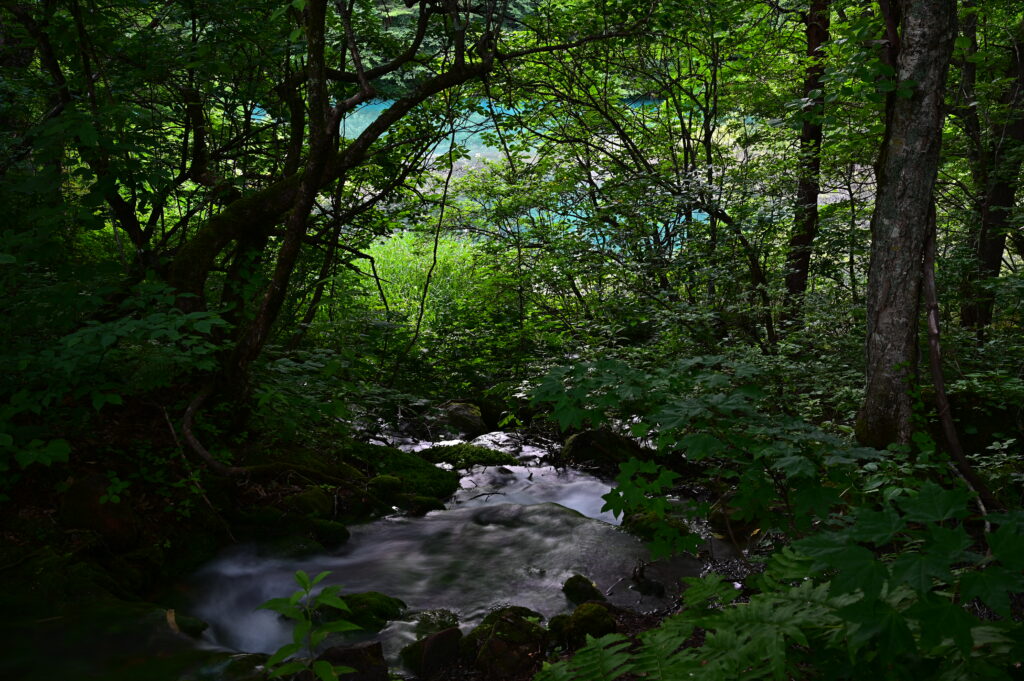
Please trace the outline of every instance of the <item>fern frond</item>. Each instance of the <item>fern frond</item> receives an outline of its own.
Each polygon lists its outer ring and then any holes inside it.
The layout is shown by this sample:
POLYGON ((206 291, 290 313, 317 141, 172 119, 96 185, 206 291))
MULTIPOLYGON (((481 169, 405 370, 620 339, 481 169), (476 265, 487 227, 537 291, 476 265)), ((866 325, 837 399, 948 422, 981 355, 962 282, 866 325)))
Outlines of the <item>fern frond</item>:
POLYGON ((577 652, 572 659, 545 666, 538 675, 534 677, 534 681, 612 681, 633 670, 633 663, 627 650, 629 643, 627 638, 619 634, 610 634, 596 639, 588 636, 587 644, 577 652))

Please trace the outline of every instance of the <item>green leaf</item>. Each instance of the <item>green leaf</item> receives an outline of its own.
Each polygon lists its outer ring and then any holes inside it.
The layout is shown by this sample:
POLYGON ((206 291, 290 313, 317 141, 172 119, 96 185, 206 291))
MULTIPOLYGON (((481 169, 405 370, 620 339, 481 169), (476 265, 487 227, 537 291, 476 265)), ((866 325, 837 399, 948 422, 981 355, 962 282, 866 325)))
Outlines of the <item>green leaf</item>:
POLYGON ((297 652, 302 649, 302 645, 297 643, 285 644, 280 648, 268 659, 266 665, 273 666, 278 664, 297 652))
POLYGON ((968 513, 967 504, 970 493, 965 489, 959 488, 947 490, 930 481, 922 484, 917 494, 911 497, 901 499, 897 502, 906 514, 908 520, 916 522, 937 522, 956 517, 963 517, 968 513))
POLYGON ((306 572, 302 570, 298 570, 295 574, 295 580, 300 587, 306 591, 310 590, 312 586, 312 583, 310 578, 306 572))
POLYGON ((345 620, 336 620, 321 625, 317 627, 317 631, 320 631, 328 633, 337 633, 351 631, 357 631, 363 629, 359 625, 345 620))
POLYGON ((331 571, 323 571, 313 578, 310 586, 315 586, 319 584, 324 579, 331 574, 331 571))
POLYGON ((698 461, 709 456, 713 456, 723 451, 727 447, 717 437, 703 433, 688 434, 680 440, 680 446, 685 451, 687 460, 698 461))
POLYGON ((351 612, 351 609, 345 601, 337 596, 330 594, 321 594, 316 600, 318 604, 327 605, 346 612, 351 612))
POLYGON ((863 592, 865 600, 876 598, 889 577, 889 572, 885 565, 875 558, 872 552, 860 546, 850 546, 844 551, 833 556, 833 564, 838 570, 831 580, 830 591, 832 595, 852 594, 859 590, 863 592))
POLYGON ((870 542, 878 546, 889 543, 895 535, 905 528, 906 522, 895 509, 887 505, 883 510, 879 511, 868 509, 858 509, 854 515, 850 531, 851 538, 860 541, 870 542))
POLYGON ((333 667, 329 662, 323 660, 314 661, 312 668, 315 675, 322 681, 337 681, 337 675, 333 667))
POLYGON ((308 669, 305 663, 298 661, 294 661, 285 664, 273 671, 268 678, 275 678, 290 674, 294 674, 308 669))
POLYGON ((817 469, 813 462, 805 456, 797 455, 789 455, 779 459, 772 464, 771 468, 785 473, 787 479, 800 478, 816 478, 817 474, 817 469))
POLYGON ((1004 524, 988 536, 988 542, 993 554, 1003 565, 1012 570, 1020 571, 1024 570, 1024 536, 1018 534, 1010 524, 1004 524))
POLYGON ((299 619, 295 625, 292 634, 293 642, 297 644, 303 644, 307 636, 310 632, 312 628, 312 622, 307 619, 299 619))
POLYGON ((1024 590, 1024 579, 1019 573, 997 565, 989 565, 983 571, 966 573, 960 580, 961 597, 966 601, 978 598, 998 613, 1008 617, 1010 613, 1010 601, 1009 594, 1024 590))
POLYGON ((903 553, 896 558, 890 566, 892 577, 896 582, 907 584, 919 594, 925 594, 931 591, 933 584, 933 578, 947 580, 951 577, 948 568, 949 563, 941 556, 930 554, 915 553, 903 553))
POLYGON ((915 603, 907 612, 918 621, 921 634, 921 642, 924 647, 931 648, 939 646, 947 639, 951 638, 964 656, 968 656, 973 646, 972 628, 978 624, 977 620, 966 612, 963 607, 940 597, 932 596, 915 603))
POLYGON ((44 444, 39 440, 32 440, 27 447, 17 452, 15 458, 22 468, 35 464, 49 466, 55 463, 67 463, 72 446, 64 439, 55 439, 44 444))

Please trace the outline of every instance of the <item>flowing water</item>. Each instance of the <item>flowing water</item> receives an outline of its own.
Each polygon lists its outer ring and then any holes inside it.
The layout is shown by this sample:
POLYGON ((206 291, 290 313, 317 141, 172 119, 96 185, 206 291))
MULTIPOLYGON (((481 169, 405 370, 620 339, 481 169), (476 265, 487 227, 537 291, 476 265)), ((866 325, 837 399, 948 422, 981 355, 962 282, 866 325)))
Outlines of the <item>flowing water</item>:
MULTIPOLYGON (((611 483, 578 471, 544 465, 545 450, 525 444, 506 434, 494 433, 474 442, 516 454, 522 465, 475 468, 462 478, 462 489, 451 498, 447 509, 420 518, 394 517, 351 528, 352 538, 337 551, 295 559, 265 556, 253 548, 234 549, 204 568, 195 578, 200 592, 192 613, 210 623, 208 643, 245 652, 271 652, 290 640, 290 627, 277 614, 256 608, 267 599, 288 595, 295 589, 293 574, 300 569, 310 574, 332 571, 325 584, 340 584, 344 592, 379 591, 402 600, 410 607, 406 620, 393 622, 378 635, 392 661, 402 647, 413 640, 416 612, 446 608, 458 615, 462 627, 467 630, 495 607, 511 604, 529 607, 548 617, 572 610, 560 587, 574 572, 588 576, 605 592, 612 603, 642 611, 661 610, 671 605, 680 576, 699 574, 701 566, 695 559, 683 557, 647 569, 646 576, 659 571, 668 590, 662 596, 644 595, 632 588, 631 575, 648 554, 642 542, 618 528, 616 518, 600 510, 611 483)), ((413 451, 434 444, 405 440, 394 444, 413 451)))

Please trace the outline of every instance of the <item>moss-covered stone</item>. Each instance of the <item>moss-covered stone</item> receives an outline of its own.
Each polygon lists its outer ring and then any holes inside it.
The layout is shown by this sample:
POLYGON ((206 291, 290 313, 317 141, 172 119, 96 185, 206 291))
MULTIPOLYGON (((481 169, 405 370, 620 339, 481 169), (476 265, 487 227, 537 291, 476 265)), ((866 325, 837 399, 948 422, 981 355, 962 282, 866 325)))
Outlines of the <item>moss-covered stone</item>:
POLYGON ((616 632, 618 627, 614 617, 602 603, 588 602, 578 606, 570 616, 567 629, 568 639, 575 645, 582 645, 587 636, 598 637, 616 632))
POLYGON ((321 516, 325 517, 330 515, 334 507, 334 500, 331 494, 320 487, 312 486, 298 493, 285 498, 281 503, 282 507, 291 512, 303 515, 321 516))
POLYGON ((603 428, 593 430, 589 430, 570 436, 566 441, 558 458, 561 462, 590 468, 611 475, 618 474, 619 465, 635 457, 640 459, 647 458, 642 448, 635 441, 603 428))
POLYGON ((579 574, 573 574, 563 585, 562 590, 566 596, 574 605, 578 605, 588 601, 605 601, 605 596, 592 581, 579 574))
POLYGON ((463 635, 456 625, 427 636, 405 647, 400 654, 400 658, 404 666, 421 678, 431 678, 443 670, 453 665, 458 661, 460 654, 460 646, 463 635))
POLYGON ((311 519, 312 532, 316 540, 327 549, 333 549, 342 545, 347 542, 350 536, 350 532, 344 524, 337 522, 318 518, 311 519))
POLYGON ((419 452, 420 456, 433 463, 447 463, 458 469, 466 469, 478 465, 513 465, 517 463, 517 459, 511 454, 467 443, 462 443, 453 445, 440 445, 419 452))
POLYGON ((423 611, 417 614, 415 618, 416 622, 415 631, 418 637, 423 637, 447 629, 458 626, 459 622, 458 615, 451 610, 443 609, 432 609, 423 611))
POLYGON ((456 432, 471 438, 484 434, 488 429, 484 421, 480 408, 474 404, 462 402, 452 402, 443 406, 444 414, 443 423, 456 432))
POLYGON ((385 500, 389 500, 393 498, 403 490, 403 483, 402 479, 394 475, 380 475, 372 478, 367 482, 367 487, 371 493, 385 500))
POLYGON ((549 638, 554 642, 560 645, 568 647, 570 645, 569 634, 571 616, 567 614, 560 614, 551 618, 548 623, 549 638))
POLYGON ((547 633, 539 623, 544 617, 540 614, 523 607, 512 606, 494 611, 485 617, 481 624, 463 639, 461 646, 463 656, 489 678, 499 679, 528 673, 535 668, 547 644, 547 633))
POLYGON ((172 610, 168 616, 168 621, 173 621, 178 630, 187 635, 193 638, 199 638, 203 633, 209 627, 208 623, 198 618, 172 610))
POLYGON ((406 604, 400 600, 375 591, 345 595, 343 599, 349 607, 352 612, 344 613, 343 618, 357 624, 365 630, 376 632, 384 628, 388 622, 400 618, 406 608, 406 604))
POLYGON ((402 491, 407 494, 444 499, 454 493, 459 487, 459 475, 453 471, 443 470, 415 454, 401 451, 390 447, 360 443, 352 443, 352 455, 360 460, 377 476, 391 476, 399 478, 402 482, 402 491))
POLYGON ((400 495, 396 502, 399 506, 413 516, 421 516, 431 511, 440 510, 445 508, 445 503, 436 498, 418 495, 400 495))
MULTIPOLYGON (((339 678, 349 681, 388 681, 389 677, 388 668, 384 655, 382 645, 379 641, 359 643, 352 645, 333 646, 324 651, 317 659, 329 662, 333 666, 343 666, 351 668, 356 671, 340 675, 339 678)), ((305 675, 297 678, 313 678, 305 675)))

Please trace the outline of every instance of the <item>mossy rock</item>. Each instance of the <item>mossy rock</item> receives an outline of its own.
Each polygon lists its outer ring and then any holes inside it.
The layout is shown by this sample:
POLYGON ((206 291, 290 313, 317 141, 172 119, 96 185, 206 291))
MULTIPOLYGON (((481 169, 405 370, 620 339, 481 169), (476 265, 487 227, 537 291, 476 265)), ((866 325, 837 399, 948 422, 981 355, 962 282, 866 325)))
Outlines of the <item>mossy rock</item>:
POLYGON ((453 494, 459 487, 460 476, 455 472, 441 469, 415 454, 404 452, 391 447, 361 443, 352 443, 352 455, 360 459, 377 476, 391 476, 399 478, 402 482, 402 491, 408 494, 439 499, 445 499, 453 494))
POLYGON ((445 506, 444 502, 436 498, 418 495, 401 495, 397 500, 396 504, 413 516, 422 516, 431 511, 439 510, 443 510, 445 506))
POLYGON ((400 658, 404 666, 421 678, 431 678, 443 670, 457 663, 460 657, 462 633, 456 625, 431 634, 403 648, 400 654, 400 658))
POLYGON ((563 585, 562 590, 566 596, 574 605, 578 605, 588 601, 605 601, 605 596, 592 581, 580 574, 573 574, 563 585))
POLYGON ((333 549, 338 547, 347 542, 350 536, 350 532, 344 524, 338 522, 317 518, 311 519, 311 525, 314 537, 321 545, 328 549, 333 549))
POLYGON ((398 494, 402 491, 404 484, 401 478, 393 475, 380 475, 372 478, 367 482, 367 487, 372 494, 385 500, 393 499, 398 494))
POLYGON ((488 429, 482 415, 481 409, 474 404, 463 402, 452 402, 442 406, 444 412, 443 423, 460 434, 473 438, 486 433, 488 429))
POLYGON ((513 606, 496 610, 485 617, 481 624, 463 639, 461 646, 463 656, 489 678, 505 678, 526 674, 535 668, 547 644, 547 632, 539 623, 544 616, 526 608, 513 606))
POLYGON ((406 609, 406 604, 400 600, 375 591, 365 592, 345 595, 343 599, 352 612, 342 614, 342 618, 357 624, 365 630, 375 632, 379 631, 385 627, 387 623, 402 616, 406 609))
POLYGON ((418 637, 423 637, 447 629, 454 627, 458 627, 459 621, 458 615, 453 611, 445 609, 432 609, 420 612, 415 617, 416 622, 415 631, 418 637))
POLYGON ((172 611, 167 611, 174 614, 167 616, 168 622, 173 621, 178 630, 187 635, 193 638, 199 638, 209 627, 208 623, 198 618, 183 613, 172 611))
POLYGON ((569 646, 569 633, 571 616, 567 614, 559 614, 551 618, 548 623, 549 638, 554 642, 567 647, 569 646))
POLYGON ((518 461, 513 455, 484 447, 467 443, 462 443, 453 445, 439 445, 419 452, 420 456, 433 463, 448 463, 457 469, 466 469, 479 465, 487 466, 494 465, 515 465, 518 461))
POLYGON ((322 488, 314 486, 307 488, 303 491, 285 498, 281 503, 282 507, 286 510, 297 514, 324 517, 330 516, 334 508, 334 497, 322 488))
MULTIPOLYGON (((356 671, 340 675, 338 678, 349 681, 386 681, 390 678, 381 642, 377 641, 370 641, 349 645, 333 646, 323 651, 317 659, 329 662, 333 666, 342 666, 351 668, 356 671)), ((306 674, 295 677, 299 679, 313 679, 313 675, 306 674)))
POLYGON ((650 457, 635 441, 603 428, 589 430, 570 436, 566 441, 558 458, 560 462, 595 469, 606 474, 613 475, 618 473, 619 465, 633 458, 642 459, 650 457))
POLYGON ((565 631, 567 639, 575 646, 582 645, 588 636, 596 638, 609 634, 614 633, 619 629, 615 619, 606 607, 602 604, 594 602, 587 602, 578 606, 569 618, 568 626, 565 631))

